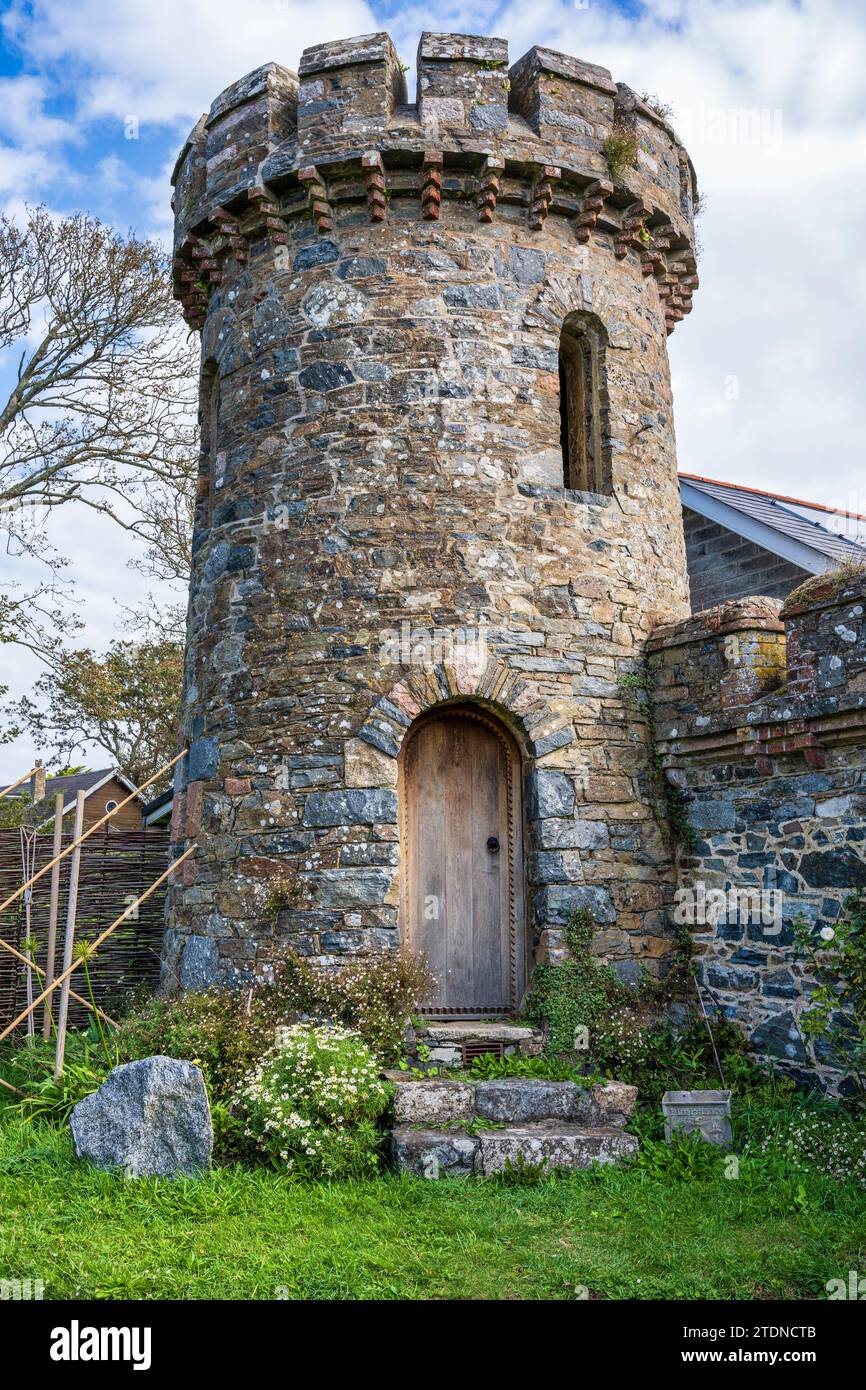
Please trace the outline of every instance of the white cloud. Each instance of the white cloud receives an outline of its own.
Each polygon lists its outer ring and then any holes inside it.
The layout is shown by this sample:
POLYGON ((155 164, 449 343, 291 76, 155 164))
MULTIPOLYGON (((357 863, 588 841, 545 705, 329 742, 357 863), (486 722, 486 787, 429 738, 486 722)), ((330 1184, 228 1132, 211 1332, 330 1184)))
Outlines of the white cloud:
POLYGON ((21 47, 31 66, 55 68, 62 64, 77 89, 81 119, 109 116, 121 121, 131 113, 144 122, 176 123, 196 119, 224 87, 265 61, 275 61, 295 67, 304 46, 377 29, 371 8, 361 0, 325 0, 317 6, 298 0, 193 0, 123 0, 27 0, 16 0, 3 20, 8 38, 21 47))
POLYGON ((46 81, 32 75, 24 74, 19 76, 0 78, 0 132, 12 143, 25 149, 41 150, 81 138, 75 125, 67 120, 48 113, 45 109, 53 96, 46 81))

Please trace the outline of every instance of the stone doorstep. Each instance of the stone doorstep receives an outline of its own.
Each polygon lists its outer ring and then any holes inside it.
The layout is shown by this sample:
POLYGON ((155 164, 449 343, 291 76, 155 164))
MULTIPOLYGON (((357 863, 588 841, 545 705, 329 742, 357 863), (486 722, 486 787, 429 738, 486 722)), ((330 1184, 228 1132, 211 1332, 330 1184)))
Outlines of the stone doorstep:
POLYGON ((458 1044, 465 1042, 514 1043, 541 1041, 541 1034, 529 1027, 503 1022, 477 1021, 453 1021, 424 1023, 415 1030, 417 1039, 428 1041, 458 1044))
POLYGON ((563 1121, 549 1120, 541 1122, 488 1131, 472 1136, 461 1130, 416 1129, 410 1126, 397 1126, 391 1134, 391 1155, 396 1167, 431 1179, 445 1176, 496 1175, 520 1164, 537 1165, 544 1161, 549 1169, 585 1169, 596 1163, 610 1164, 635 1156, 639 1148, 636 1137, 614 1128, 589 1129, 563 1121))
POLYGON ((479 1081, 433 1077, 419 1080, 400 1072, 389 1072, 386 1076, 396 1084, 393 1112, 396 1125, 449 1125, 469 1122, 476 1117, 497 1123, 518 1124, 551 1121, 577 1123, 601 1128, 622 1129, 632 1113, 637 1099, 637 1088, 616 1082, 586 1087, 574 1082, 555 1082, 532 1078, 510 1078, 501 1080, 479 1081))

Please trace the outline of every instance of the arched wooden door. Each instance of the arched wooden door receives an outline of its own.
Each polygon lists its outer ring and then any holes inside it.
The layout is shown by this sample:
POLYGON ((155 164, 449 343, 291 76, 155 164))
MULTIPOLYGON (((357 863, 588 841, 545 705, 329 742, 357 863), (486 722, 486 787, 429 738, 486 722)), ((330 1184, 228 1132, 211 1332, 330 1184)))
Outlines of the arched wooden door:
POLYGON ((508 1012, 518 1008, 525 983, 521 783, 519 753, 510 735, 493 719, 475 708, 450 706, 421 719, 409 734, 402 758, 401 810, 403 849, 402 904, 403 938, 414 952, 425 955, 437 983, 435 995, 424 1005, 427 1013, 463 1018, 508 1012))

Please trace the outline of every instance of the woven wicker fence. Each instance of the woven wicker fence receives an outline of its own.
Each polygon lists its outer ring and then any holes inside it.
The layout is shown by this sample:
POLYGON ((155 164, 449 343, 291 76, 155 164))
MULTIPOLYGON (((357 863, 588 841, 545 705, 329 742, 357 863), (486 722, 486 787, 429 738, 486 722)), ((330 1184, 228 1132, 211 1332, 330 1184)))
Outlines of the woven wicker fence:
MULTIPOLYGON (((168 832, 163 830, 135 831, 106 830, 95 834, 82 845, 75 941, 92 940, 164 871, 168 862, 168 832)), ((141 986, 153 988, 158 980, 166 888, 162 886, 139 908, 137 918, 124 922, 105 942, 88 963, 96 1002, 109 1013, 123 995, 141 986)), ((0 948, 0 1028, 6 1026, 26 1004, 25 967, 0 948)), ((17 830, 0 830, 0 902, 22 884, 21 837, 17 830)), ((31 909, 31 934, 37 941, 36 961, 44 970, 51 873, 47 874, 34 885, 31 909)), ((0 937, 20 949, 25 932, 24 908, 21 899, 0 916, 0 937)), ((70 857, 62 863, 57 952, 58 970, 63 948, 70 857)), ((51 834, 37 836, 35 869, 40 868, 52 858, 51 834)), ((87 1012, 72 1000, 69 1021, 76 1025, 87 1022, 87 1012)), ((76 971, 75 989, 87 996, 83 971, 76 971)), ((37 1028, 41 1028, 42 1006, 36 1012, 37 1028)), ((71 838, 71 826, 64 839, 64 848, 71 838)))

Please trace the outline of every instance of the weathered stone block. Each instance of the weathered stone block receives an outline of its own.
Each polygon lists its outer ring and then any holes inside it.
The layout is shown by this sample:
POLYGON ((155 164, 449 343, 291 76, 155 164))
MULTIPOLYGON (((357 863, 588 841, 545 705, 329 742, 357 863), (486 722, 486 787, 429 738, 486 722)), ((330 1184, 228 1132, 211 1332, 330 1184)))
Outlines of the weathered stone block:
POLYGON ((427 1130, 398 1126, 391 1133, 391 1157, 396 1167, 426 1178, 435 1179, 445 1176, 469 1176, 474 1172, 479 1140, 459 1131, 427 1130))
POLYGON ((475 1108, 480 1116, 497 1122, 520 1123, 549 1119, 584 1121, 589 1117, 592 1103, 589 1089, 570 1082, 554 1082, 536 1079, 515 1078, 511 1079, 480 1081, 475 1085, 475 1108))
POLYGON ((72 1111, 70 1122, 76 1156, 90 1161, 100 1168, 125 1170, 132 1177, 195 1175, 210 1167, 213 1136, 208 1101, 201 1070, 189 1062, 157 1056, 116 1067, 98 1090, 78 1103, 72 1111))
POLYGON ((475 1089, 473 1085, 460 1081, 430 1079, 423 1081, 404 1080, 397 1083, 393 1105, 394 1120, 399 1124, 424 1125, 443 1125, 471 1120, 474 1111, 475 1089))
POLYGON ((638 1150, 637 1138, 618 1129, 586 1129, 560 1121, 550 1121, 542 1123, 522 1125, 500 1131, 479 1131, 476 1171, 485 1176, 500 1174, 509 1166, 517 1168, 522 1157, 524 1165, 544 1165, 546 1170, 589 1168, 593 1163, 607 1164, 619 1162, 635 1156, 638 1150))
POLYGON ((320 827, 329 827, 341 825, 371 825, 379 823, 395 823, 397 818, 397 795, 391 790, 369 789, 347 789, 333 792, 313 793, 307 797, 304 807, 303 822, 305 826, 320 827))

